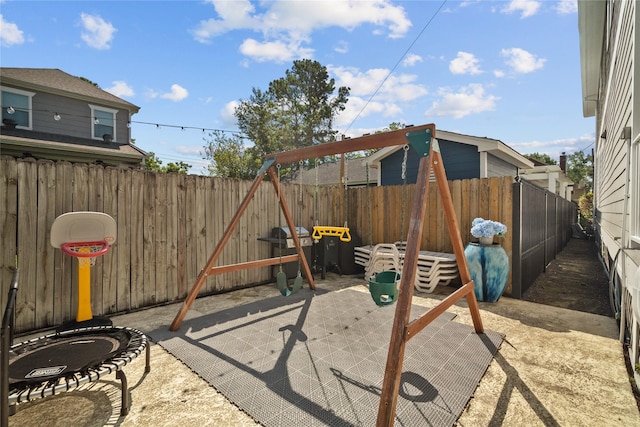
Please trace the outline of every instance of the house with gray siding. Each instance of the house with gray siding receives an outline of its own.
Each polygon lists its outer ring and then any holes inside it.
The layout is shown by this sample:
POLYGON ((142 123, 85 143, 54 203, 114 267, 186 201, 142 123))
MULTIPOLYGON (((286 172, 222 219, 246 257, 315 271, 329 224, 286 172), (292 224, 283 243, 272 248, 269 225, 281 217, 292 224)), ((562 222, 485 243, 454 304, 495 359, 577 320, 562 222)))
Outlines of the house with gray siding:
MULTIPOLYGON (((635 29, 640 17, 640 9, 636 1, 579 0, 578 4, 583 116, 595 118, 594 180, 593 185, 594 225, 598 250, 610 280, 611 300, 615 310, 616 317, 620 319, 620 338, 629 337, 631 342, 630 353, 631 366, 635 366, 640 360, 639 342, 640 300, 640 95, 640 71, 635 67, 640 61, 640 33, 635 29)), ((635 382, 640 384, 640 374, 634 369, 635 382)))
MULTIPOLYGON (((518 176, 518 171, 523 168, 531 168, 535 165, 528 159, 500 141, 495 139, 465 135, 441 130, 437 130, 436 136, 445 167, 447 180, 457 180, 506 176, 518 176)), ((379 170, 378 185, 398 185, 403 183, 402 172, 405 148, 401 146, 385 147, 370 156, 368 160, 372 168, 379 170)), ((416 183, 420 156, 408 145, 406 168, 406 177, 407 183, 416 183)))
POLYGON ((147 154, 131 143, 130 124, 132 115, 139 111, 139 107, 105 91, 88 81, 57 69, 31 68, 13 68, 1 67, 0 72, 0 84, 2 111, 2 126, 0 130, 0 155, 100 164, 125 167, 139 167, 147 154))

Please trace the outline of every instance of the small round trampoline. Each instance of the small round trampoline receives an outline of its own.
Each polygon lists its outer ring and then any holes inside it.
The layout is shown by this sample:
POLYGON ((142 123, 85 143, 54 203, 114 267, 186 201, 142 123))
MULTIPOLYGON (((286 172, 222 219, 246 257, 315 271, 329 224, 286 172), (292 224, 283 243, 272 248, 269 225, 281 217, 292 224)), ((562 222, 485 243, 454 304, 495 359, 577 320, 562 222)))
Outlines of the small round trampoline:
POLYGON ((149 372, 150 362, 149 348, 146 336, 138 330, 126 327, 106 326, 97 326, 63 331, 43 336, 11 346, 9 356, 9 404, 11 405, 49 396, 74 389, 86 383, 93 382, 108 374, 114 373, 121 382, 122 402, 121 414, 126 415, 129 409, 128 385, 122 368, 146 349, 146 372, 149 372))

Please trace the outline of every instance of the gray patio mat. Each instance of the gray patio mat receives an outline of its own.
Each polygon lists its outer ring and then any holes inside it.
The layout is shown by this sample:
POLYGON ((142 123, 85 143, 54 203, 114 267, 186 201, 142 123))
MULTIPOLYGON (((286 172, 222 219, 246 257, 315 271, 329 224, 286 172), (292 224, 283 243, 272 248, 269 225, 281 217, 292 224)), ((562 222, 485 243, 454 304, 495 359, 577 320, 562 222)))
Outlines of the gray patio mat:
MULTIPOLYGON (((376 420, 395 309, 395 305, 378 308, 368 294, 349 289, 337 292, 303 289, 298 294, 286 298, 280 296, 184 321, 179 332, 171 332, 165 327, 149 333, 150 337, 179 359, 240 408, 264 426, 374 426, 376 420)), ((471 397, 503 339, 502 335, 492 331, 477 335, 471 327, 453 321, 454 315, 446 312, 433 322, 407 344, 395 422, 397 426, 442 426, 453 425, 471 397)), ((410 317, 415 318, 427 310, 423 307, 413 305, 410 317)))

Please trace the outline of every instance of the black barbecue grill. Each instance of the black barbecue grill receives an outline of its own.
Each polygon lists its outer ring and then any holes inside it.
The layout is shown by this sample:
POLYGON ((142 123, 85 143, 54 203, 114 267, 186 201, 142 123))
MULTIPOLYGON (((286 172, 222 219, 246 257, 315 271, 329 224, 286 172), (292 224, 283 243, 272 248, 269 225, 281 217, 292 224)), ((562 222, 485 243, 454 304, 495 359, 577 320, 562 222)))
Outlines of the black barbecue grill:
MULTIPOLYGON (((290 255, 297 253, 291 231, 289 227, 276 227, 272 229, 269 237, 258 238, 259 241, 270 242, 272 250, 272 257, 276 257, 290 255)), ((308 264, 311 266, 311 248, 313 241, 309 232, 306 228, 299 226, 295 227, 299 241, 308 264)), ((287 278, 293 278, 297 276, 298 266, 298 262, 291 262, 282 265, 282 269, 286 272, 287 278)), ((275 265, 273 268, 273 276, 274 278, 281 266, 275 265)))

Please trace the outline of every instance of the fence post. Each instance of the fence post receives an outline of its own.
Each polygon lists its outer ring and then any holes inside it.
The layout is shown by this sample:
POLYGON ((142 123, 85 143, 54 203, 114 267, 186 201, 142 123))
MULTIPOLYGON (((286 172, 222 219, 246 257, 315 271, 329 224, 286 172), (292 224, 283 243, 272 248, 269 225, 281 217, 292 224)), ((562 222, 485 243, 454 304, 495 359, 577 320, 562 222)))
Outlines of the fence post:
POLYGON ((522 299, 522 183, 519 179, 511 185, 513 189, 512 212, 512 284, 511 293, 513 298, 522 299))

